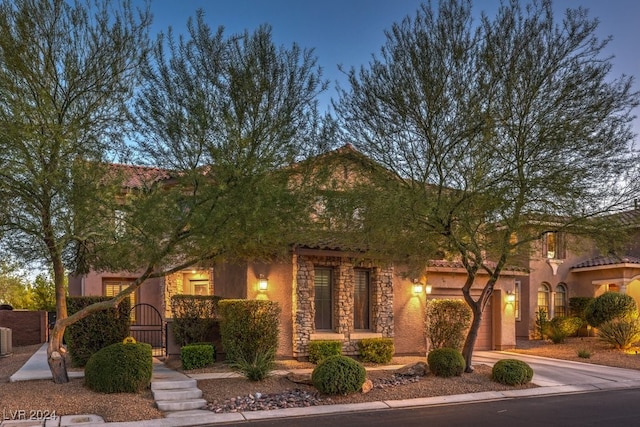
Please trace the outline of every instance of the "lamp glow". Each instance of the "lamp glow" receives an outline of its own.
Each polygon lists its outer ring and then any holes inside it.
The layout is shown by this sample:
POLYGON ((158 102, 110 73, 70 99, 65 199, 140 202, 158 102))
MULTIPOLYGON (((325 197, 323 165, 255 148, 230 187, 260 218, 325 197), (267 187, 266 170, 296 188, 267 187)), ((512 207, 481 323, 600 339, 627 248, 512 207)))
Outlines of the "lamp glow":
POLYGON ((261 274, 259 278, 258 284, 259 286, 259 290, 264 291, 266 291, 268 288, 268 279, 265 278, 264 275, 261 274))
POLYGON ((515 294, 511 291, 507 291, 505 298, 506 303, 514 304, 516 298, 515 294))

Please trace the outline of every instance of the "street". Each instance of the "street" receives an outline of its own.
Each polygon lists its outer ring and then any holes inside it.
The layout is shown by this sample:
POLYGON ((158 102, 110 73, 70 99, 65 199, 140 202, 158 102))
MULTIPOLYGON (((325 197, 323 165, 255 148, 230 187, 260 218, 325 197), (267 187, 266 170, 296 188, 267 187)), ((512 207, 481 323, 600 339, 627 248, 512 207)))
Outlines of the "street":
POLYGON ((539 426, 626 426, 640 424, 640 407, 637 403, 640 398, 640 388, 540 397, 510 399, 491 402, 384 410, 365 412, 344 413, 331 415, 276 419, 217 425, 240 425, 249 424, 263 427, 270 426, 305 427, 333 427, 337 425, 347 425, 352 427, 399 426, 445 426, 449 427, 462 426, 489 426, 493 427, 508 426, 528 427, 539 426))

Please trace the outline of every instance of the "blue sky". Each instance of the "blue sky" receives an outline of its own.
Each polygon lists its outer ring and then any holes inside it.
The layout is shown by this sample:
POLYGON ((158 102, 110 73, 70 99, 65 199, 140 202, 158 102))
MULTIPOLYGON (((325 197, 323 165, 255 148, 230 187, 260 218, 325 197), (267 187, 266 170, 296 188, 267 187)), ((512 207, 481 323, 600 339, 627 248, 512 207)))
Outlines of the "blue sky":
MULTIPOLYGON (((329 89, 320 101, 327 106, 329 98, 337 96, 334 88, 336 79, 344 86, 346 81, 337 68, 340 63, 347 69, 367 64, 373 53, 377 54, 385 41, 384 31, 408 15, 414 15, 422 1, 416 0, 295 0, 152 0, 151 9, 154 16, 153 31, 165 30, 171 25, 177 34, 186 32, 186 23, 189 16, 194 16, 197 9, 203 9, 208 23, 214 30, 222 24, 229 35, 247 30, 252 31, 263 23, 271 24, 275 44, 289 46, 294 42, 305 48, 314 48, 325 77, 332 83, 329 89)), ((555 0, 553 4, 556 11, 555 18, 559 19, 566 8, 584 7, 590 9, 590 16, 599 18, 600 22, 598 33, 600 37, 613 36, 606 53, 615 56, 613 60, 613 74, 617 76, 622 73, 640 78, 640 52, 638 45, 640 38, 640 2, 631 0, 555 0)), ((475 0, 472 6, 477 13, 483 10, 493 16, 500 0, 475 0)), ((634 126, 636 133, 640 133, 640 120, 636 119, 634 126)), ((640 91, 640 82, 636 81, 635 89, 640 91)))

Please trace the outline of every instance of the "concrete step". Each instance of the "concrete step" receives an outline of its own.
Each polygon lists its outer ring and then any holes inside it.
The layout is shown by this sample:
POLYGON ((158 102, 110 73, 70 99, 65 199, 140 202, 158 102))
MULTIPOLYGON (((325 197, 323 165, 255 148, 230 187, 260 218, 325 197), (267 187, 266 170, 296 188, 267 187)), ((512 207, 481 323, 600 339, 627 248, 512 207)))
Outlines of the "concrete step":
POLYGON ((181 411, 199 409, 204 408, 207 404, 206 400, 202 399, 187 399, 189 400, 175 401, 156 401, 156 405, 159 410, 164 411, 181 411))
POLYGON ((190 388, 188 389, 158 389, 153 391, 154 400, 159 401, 176 401, 192 399, 198 399, 202 397, 202 390, 195 388, 190 388))
POLYGON ((179 380, 164 380, 152 381, 151 386, 151 390, 163 390, 180 389, 184 389, 197 388, 197 381, 194 379, 181 379, 179 380))
POLYGON ((197 409, 193 410, 189 410, 173 412, 169 412, 165 414, 165 418, 193 417, 201 417, 210 416, 214 413, 212 411, 204 409, 197 409))

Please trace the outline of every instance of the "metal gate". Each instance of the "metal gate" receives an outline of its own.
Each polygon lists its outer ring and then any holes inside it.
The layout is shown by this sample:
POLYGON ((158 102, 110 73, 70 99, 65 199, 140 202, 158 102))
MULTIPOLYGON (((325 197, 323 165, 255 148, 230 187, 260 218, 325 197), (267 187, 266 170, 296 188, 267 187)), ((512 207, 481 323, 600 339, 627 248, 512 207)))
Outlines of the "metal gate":
POLYGON ((130 333, 136 341, 150 344, 152 347, 153 356, 157 356, 161 357, 165 356, 166 340, 164 322, 158 310, 152 305, 144 303, 140 303, 132 307, 130 314, 132 321, 130 328, 130 333))

